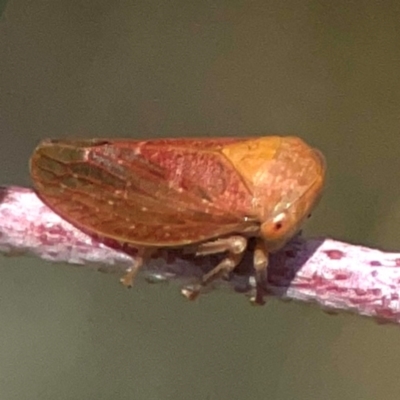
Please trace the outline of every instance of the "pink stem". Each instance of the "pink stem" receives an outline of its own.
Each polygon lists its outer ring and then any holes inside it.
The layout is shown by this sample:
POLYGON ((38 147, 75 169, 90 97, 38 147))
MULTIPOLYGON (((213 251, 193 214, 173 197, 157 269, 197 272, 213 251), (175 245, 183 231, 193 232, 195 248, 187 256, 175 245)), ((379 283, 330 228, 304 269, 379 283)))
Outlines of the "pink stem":
MULTIPOLYGON (((284 250, 273 257, 268 274, 268 289, 274 295, 283 299, 291 299, 317 303, 323 309, 334 311, 347 311, 375 318, 379 321, 400 323, 400 254, 389 253, 328 239, 315 239, 305 240, 297 237, 284 250)), ((52 262, 61 262, 89 267, 95 267, 103 271, 124 272, 131 266, 135 257, 131 250, 108 246, 101 241, 78 230, 45 206, 32 190, 18 187, 0 187, 0 252, 5 255, 33 255, 52 262)), ((155 259, 146 265, 141 275, 152 281, 169 280, 187 284, 194 281, 212 267, 213 257, 197 259, 185 257, 177 253, 173 262, 167 262, 162 258, 155 259)), ((249 295, 254 292, 254 280, 252 274, 251 257, 244 259, 244 266, 227 281, 221 281, 209 288, 229 288, 249 295)))

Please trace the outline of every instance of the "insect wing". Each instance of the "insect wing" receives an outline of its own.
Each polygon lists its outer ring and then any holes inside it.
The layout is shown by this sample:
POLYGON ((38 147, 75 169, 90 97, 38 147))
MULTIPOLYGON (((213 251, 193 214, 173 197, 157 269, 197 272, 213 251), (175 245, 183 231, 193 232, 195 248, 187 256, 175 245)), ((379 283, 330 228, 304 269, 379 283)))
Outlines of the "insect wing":
POLYGON ((142 141, 47 141, 38 146, 31 160, 31 173, 40 197, 55 211, 74 225, 84 230, 121 241, 139 245, 156 246, 177 246, 198 242, 234 232, 240 232, 255 224, 247 217, 252 195, 241 177, 221 153, 220 147, 235 140, 178 140, 142 141))

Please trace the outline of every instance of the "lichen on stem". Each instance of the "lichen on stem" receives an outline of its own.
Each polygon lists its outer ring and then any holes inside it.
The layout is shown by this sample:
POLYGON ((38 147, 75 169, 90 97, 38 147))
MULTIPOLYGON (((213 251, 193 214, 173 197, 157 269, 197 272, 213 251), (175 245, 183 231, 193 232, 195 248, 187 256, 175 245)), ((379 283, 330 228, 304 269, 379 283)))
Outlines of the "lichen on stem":
MULTIPOLYGON (((271 294, 279 298, 315 303, 325 310, 336 312, 344 311, 375 318, 381 322, 400 323, 400 253, 390 253, 325 238, 321 239, 304 239, 297 237, 285 249, 272 257, 268 273, 268 289, 271 294)), ((109 272, 125 272, 134 262, 135 253, 124 248, 117 248, 80 231, 61 218, 44 205, 32 190, 18 187, 1 187, 0 192, 0 252, 4 255, 30 255, 55 263, 66 263, 83 267, 90 267, 109 272)), ((151 281, 166 280, 183 284, 190 284, 210 268, 215 260, 207 257, 196 259, 173 252, 166 257, 159 257, 147 264, 142 272, 142 276, 151 281)), ((228 281, 219 281, 208 289, 230 290, 234 293, 243 293, 250 295, 254 287, 250 257, 244 259, 242 268, 228 281)))

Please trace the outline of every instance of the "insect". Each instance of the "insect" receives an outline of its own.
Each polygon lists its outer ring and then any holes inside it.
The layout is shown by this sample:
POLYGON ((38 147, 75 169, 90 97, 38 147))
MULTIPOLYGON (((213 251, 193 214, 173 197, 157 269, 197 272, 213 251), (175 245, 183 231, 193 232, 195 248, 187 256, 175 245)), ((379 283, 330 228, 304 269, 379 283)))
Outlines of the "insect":
POLYGON ((112 140, 97 139, 83 140, 43 140, 33 152, 30 164, 31 175, 38 195, 54 211, 66 220, 82 230, 132 246, 139 250, 135 263, 121 281, 129 287, 143 263, 158 249, 189 248, 197 256, 225 253, 223 260, 202 278, 199 289, 218 278, 228 276, 241 261, 250 238, 255 238, 254 269, 257 291, 254 302, 262 304, 269 254, 281 249, 298 231, 320 198, 325 178, 325 162, 322 154, 297 137, 267 136, 248 138, 179 139, 135 140, 128 139, 112 140))

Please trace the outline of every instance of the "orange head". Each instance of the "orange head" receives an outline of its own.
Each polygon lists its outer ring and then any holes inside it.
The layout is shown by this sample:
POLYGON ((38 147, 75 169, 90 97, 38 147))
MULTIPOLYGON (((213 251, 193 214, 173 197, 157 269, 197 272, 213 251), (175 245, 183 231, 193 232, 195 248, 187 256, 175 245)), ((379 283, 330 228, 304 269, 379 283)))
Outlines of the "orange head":
POLYGON ((279 249, 299 231, 304 220, 308 217, 320 198, 325 179, 325 163, 323 155, 317 150, 310 147, 298 137, 289 137, 267 136, 232 145, 225 148, 224 152, 248 184, 253 196, 253 211, 256 218, 260 223, 260 230, 259 234, 265 241, 268 251, 274 251, 279 249))

